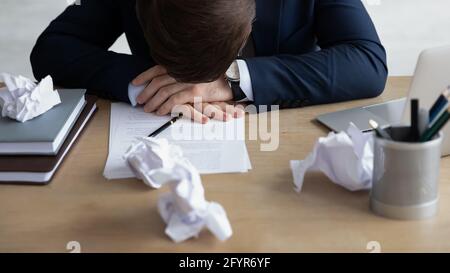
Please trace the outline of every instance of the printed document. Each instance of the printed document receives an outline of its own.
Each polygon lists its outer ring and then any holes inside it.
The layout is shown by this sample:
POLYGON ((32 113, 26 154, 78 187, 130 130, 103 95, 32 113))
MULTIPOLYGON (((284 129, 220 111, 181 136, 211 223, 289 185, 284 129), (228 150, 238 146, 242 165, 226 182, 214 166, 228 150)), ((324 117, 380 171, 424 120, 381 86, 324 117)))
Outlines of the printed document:
MULTIPOLYGON (((252 168, 245 143, 245 118, 239 118, 226 122, 211 120, 206 124, 195 123, 187 119, 180 120, 160 134, 156 138, 166 138, 172 143, 181 147, 184 155, 198 170, 202 174, 246 172, 252 168)), ((161 117, 154 114, 145 113, 142 108, 135 108, 125 103, 112 103, 111 108, 109 148, 109 154, 104 172, 104 176, 108 179, 118 179, 131 178, 135 176, 123 158, 126 151, 137 138, 147 136, 170 120, 171 116, 161 117)))

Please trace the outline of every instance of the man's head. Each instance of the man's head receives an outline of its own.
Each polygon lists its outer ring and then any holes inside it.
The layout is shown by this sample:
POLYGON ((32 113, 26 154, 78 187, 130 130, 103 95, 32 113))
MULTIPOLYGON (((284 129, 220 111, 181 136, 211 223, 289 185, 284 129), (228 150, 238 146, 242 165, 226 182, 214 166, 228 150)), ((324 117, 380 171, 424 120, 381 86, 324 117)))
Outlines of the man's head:
POLYGON ((159 64, 165 67, 170 75, 179 81, 194 83, 214 81, 223 75, 244 45, 251 31, 251 26, 255 16, 255 0, 137 0, 137 14, 146 38, 149 44, 153 59, 159 64))

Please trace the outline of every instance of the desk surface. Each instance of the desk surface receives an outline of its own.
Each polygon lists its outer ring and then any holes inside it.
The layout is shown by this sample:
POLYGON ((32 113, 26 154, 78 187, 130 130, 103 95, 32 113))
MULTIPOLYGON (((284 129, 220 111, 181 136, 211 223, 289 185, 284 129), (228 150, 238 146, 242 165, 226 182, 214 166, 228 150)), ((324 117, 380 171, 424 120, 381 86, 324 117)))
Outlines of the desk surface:
POLYGON ((218 241, 208 232, 203 232, 199 238, 179 244, 173 243, 164 233, 165 226, 157 211, 156 204, 161 191, 150 189, 135 179, 107 181, 102 175, 107 154, 110 105, 107 101, 99 101, 99 110, 57 173, 49 186, 0 186, 0 252, 67 252, 66 246, 69 241, 79 241, 83 252, 318 252, 348 251, 366 252, 367 242, 378 241, 383 251, 450 251, 450 158, 443 159, 440 186, 441 203, 439 217, 424 221, 396 221, 377 217, 369 211, 369 192, 349 192, 333 184, 321 174, 308 174, 302 194, 294 192, 289 163, 290 159, 302 159, 307 156, 318 137, 326 135, 328 131, 310 121, 318 114, 385 101, 404 96, 409 84, 410 78, 391 78, 388 83, 386 91, 381 97, 367 100, 282 111, 280 115, 280 148, 274 152, 260 152, 258 141, 246 141, 254 170, 246 174, 209 175, 203 177, 207 199, 217 201, 225 207, 234 231, 233 238, 223 243, 218 241))

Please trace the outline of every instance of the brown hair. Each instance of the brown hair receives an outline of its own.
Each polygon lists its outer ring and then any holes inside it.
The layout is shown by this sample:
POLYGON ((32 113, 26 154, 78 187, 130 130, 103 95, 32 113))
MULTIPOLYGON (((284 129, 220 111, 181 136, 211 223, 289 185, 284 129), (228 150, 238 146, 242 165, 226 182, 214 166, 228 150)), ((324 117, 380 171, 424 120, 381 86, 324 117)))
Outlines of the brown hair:
POLYGON ((137 0, 137 14, 147 41, 150 47, 152 58, 159 64, 165 67, 170 75, 181 82, 191 83, 208 82, 216 80, 222 76, 237 56, 251 31, 251 26, 255 16, 256 5, 254 0, 137 0))

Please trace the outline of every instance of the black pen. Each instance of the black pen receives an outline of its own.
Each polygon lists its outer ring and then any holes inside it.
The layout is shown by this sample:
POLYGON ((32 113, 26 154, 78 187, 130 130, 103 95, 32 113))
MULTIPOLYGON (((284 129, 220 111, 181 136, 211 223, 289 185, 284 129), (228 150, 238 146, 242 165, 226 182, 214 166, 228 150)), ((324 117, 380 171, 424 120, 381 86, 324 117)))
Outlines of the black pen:
POLYGON ((419 100, 417 99, 412 99, 411 102, 411 122, 410 135, 411 141, 415 142, 419 141, 420 136, 419 121, 419 100))
POLYGON ((171 126, 177 121, 183 117, 183 115, 181 112, 178 116, 173 118, 158 129, 149 135, 148 137, 155 137, 171 126))

